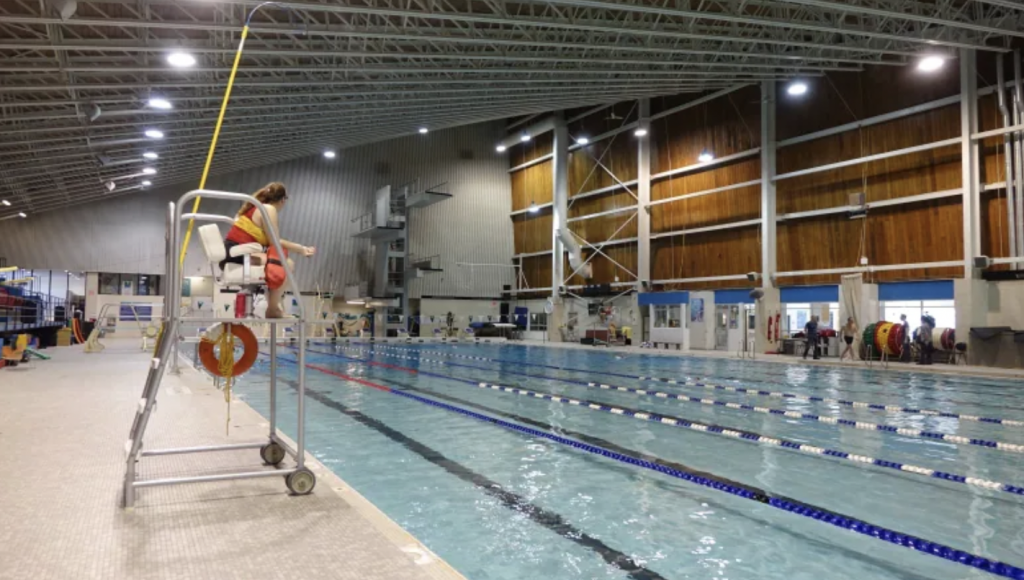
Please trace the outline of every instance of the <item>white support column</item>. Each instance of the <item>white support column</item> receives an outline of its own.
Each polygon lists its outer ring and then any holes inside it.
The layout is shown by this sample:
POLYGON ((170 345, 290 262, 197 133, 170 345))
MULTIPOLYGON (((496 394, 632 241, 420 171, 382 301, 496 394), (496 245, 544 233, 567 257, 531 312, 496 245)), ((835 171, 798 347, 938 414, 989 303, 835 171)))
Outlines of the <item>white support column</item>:
POLYGON ((567 217, 568 205, 568 131, 563 113, 559 112, 554 115, 552 175, 553 194, 552 245, 552 297, 557 299, 559 295, 559 287, 564 284, 564 248, 558 233, 559 227, 567 227, 565 221, 567 217))
POLYGON ((777 248, 776 225, 777 221, 776 200, 776 187, 774 179, 776 172, 776 90, 775 81, 769 80, 761 83, 761 266, 762 286, 767 287, 774 287, 773 277, 777 269, 777 248))
POLYGON ((776 186, 775 182, 777 141, 776 132, 776 81, 763 81, 761 85, 761 226, 761 288, 763 295, 755 304, 755 351, 760 354, 779 351, 780 344, 776 336, 782 337, 778 327, 781 321, 782 309, 779 290, 775 283, 774 276, 777 270, 777 238, 776 233, 777 217, 776 186))
POLYGON ((963 248, 964 252, 964 279, 978 278, 978 272, 973 265, 973 258, 980 254, 981 242, 979 185, 979 141, 972 139, 972 135, 978 131, 978 113, 976 55, 974 50, 961 48, 959 62, 960 68, 961 107, 962 177, 963 248))
MULTIPOLYGON (((637 289, 641 291, 650 290, 651 271, 650 222, 650 204, 651 181, 651 152, 650 135, 638 139, 637 207, 638 231, 638 268, 637 273, 638 279, 641 283, 637 289)), ((639 100, 639 112, 640 126, 648 126, 650 116, 650 102, 647 98, 639 100)))

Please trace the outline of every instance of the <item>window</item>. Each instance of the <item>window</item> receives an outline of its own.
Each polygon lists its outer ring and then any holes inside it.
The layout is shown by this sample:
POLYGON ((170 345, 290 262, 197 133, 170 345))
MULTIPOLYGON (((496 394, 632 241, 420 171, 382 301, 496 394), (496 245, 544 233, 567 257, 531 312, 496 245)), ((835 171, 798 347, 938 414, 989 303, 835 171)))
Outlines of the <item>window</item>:
POLYGON ((936 327, 944 327, 955 328, 956 324, 956 319, 954 301, 950 300, 933 300, 931 301, 922 301, 922 310, 924 314, 930 315, 935 319, 936 327))
POLYGON ((936 327, 955 327, 955 313, 954 300, 926 300, 924 301, 887 301, 883 303, 883 319, 892 322, 898 322, 901 315, 906 315, 911 328, 919 327, 922 314, 927 314, 935 318, 936 327))
POLYGON ((828 320, 822 320, 821 327, 837 330, 842 326, 843 322, 839 321, 839 303, 828 303, 828 320))
POLYGON ((785 314, 783 331, 790 334, 798 332, 802 332, 804 327, 810 318, 811 312, 811 305, 808 303, 791 303, 785 305, 785 314))
POLYGON ((155 275, 139 275, 136 285, 136 294, 142 296, 160 296, 160 288, 161 276, 155 275))
POLYGON ((101 273, 98 275, 99 283, 99 294, 106 295, 116 295, 120 294, 120 274, 115 274, 101 273))
POLYGON ((162 277, 158 275, 147 275, 104 273, 99 273, 99 294, 108 295, 123 295, 160 296, 162 277))
POLYGON ((654 328, 663 328, 668 326, 668 309, 667 305, 654 305, 654 328))
POLYGON ((682 325, 681 305, 668 305, 668 326, 671 328, 680 328, 682 325))
POLYGON ((532 331, 546 331, 548 322, 547 313, 542 312, 538 313, 530 313, 529 330, 532 331))

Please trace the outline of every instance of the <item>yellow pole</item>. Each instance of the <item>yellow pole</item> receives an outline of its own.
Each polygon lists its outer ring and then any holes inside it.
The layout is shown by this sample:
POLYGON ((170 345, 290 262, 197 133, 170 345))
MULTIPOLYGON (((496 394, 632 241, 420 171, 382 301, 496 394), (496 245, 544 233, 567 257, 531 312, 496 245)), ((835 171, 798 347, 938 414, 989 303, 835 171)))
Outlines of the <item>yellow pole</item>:
MULTIPOLYGON (((220 110, 211 144, 209 149, 201 179, 198 189, 204 189, 212 162, 223 120, 229 101, 236 74, 249 28, 248 23, 242 30, 241 39, 236 54, 220 110)), ((194 225, 194 218, 189 223, 180 253, 180 270, 184 273, 184 264, 194 225)), ((202 196, 196 198, 191 213, 198 213, 202 196)))

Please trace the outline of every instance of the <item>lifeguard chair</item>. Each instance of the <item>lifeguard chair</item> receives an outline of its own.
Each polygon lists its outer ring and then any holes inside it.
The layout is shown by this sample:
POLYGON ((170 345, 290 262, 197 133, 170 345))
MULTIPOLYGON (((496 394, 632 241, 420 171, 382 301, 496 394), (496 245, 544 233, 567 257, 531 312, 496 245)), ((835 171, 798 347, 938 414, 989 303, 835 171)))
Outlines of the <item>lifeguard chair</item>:
MULTIPOLYGON (((207 190, 194 190, 169 204, 165 250, 167 287, 164 300, 164 320, 145 384, 125 448, 127 456, 122 499, 125 508, 134 506, 136 490, 143 487, 266 477, 283 477, 287 488, 295 495, 309 494, 315 486, 315 474, 304 466, 305 443, 305 399, 306 323, 302 303, 298 303, 299 319, 261 319, 270 325, 271 337, 269 341, 270 367, 269 433, 265 440, 245 443, 147 450, 143 448, 143 437, 155 404, 165 369, 170 358, 176 363, 180 324, 184 322, 211 325, 219 323, 219 334, 227 333, 232 337, 238 337, 238 327, 247 329, 245 319, 251 319, 253 296, 266 285, 264 267, 250 265, 249 255, 263 250, 256 244, 238 246, 232 249, 232 256, 245 255, 244 264, 228 264, 218 277, 219 264, 226 256, 223 240, 215 223, 199 227, 201 244, 217 285, 221 287, 237 287, 241 298, 236 301, 236 319, 181 316, 181 273, 177 250, 181 245, 181 223, 185 220, 209 222, 234 223, 231 217, 209 214, 182 214, 185 204, 199 196, 253 204, 268 224, 270 219, 265 206, 251 195, 207 190), (142 457, 259 448, 261 458, 269 469, 145 480, 138 479, 137 466, 142 457), (281 323, 297 326, 298 376, 297 435, 294 449, 278 435, 276 426, 277 404, 277 359, 276 326, 281 323), (294 459, 295 467, 278 468, 287 456, 294 459)), ((285 262, 287 281, 294 295, 300 295, 290 264, 285 262)), ((272 245, 280 256, 285 255, 276 232, 271 232, 272 245)), ((250 354, 248 347, 242 358, 235 362, 236 370, 250 354)))

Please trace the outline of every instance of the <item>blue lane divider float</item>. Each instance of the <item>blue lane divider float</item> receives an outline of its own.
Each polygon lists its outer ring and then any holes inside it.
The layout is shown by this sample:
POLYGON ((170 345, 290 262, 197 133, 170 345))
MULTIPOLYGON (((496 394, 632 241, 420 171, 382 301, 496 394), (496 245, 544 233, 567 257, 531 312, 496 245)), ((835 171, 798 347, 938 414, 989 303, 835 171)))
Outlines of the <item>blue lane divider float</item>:
MULTIPOLYGON (((878 431, 898 434, 904 436, 944 441, 955 444, 980 446, 1005 452, 1024 453, 1024 445, 1009 443, 1000 441, 966 437, 917 429, 897 427, 869 422, 856 421, 766 407, 761 407, 706 398, 701 398, 655 390, 642 389, 532 374, 502 369, 501 373, 511 374, 546 380, 552 380, 587 387, 618 391, 713 406, 720 406, 738 410, 745 410, 849 428, 878 431)), ((449 366, 467 368, 491 372, 500 372, 494 369, 441 361, 424 357, 416 357, 387 353, 377 353, 398 358, 441 363, 449 366)), ((353 349, 358 351, 376 353, 375 350, 353 349)))
MULTIPOLYGON (((422 370, 393 367, 398 370, 409 371, 432 377, 458 382, 482 388, 511 393, 560 403, 661 424, 689 429, 695 431, 720 435, 751 442, 786 448, 814 456, 825 456, 845 460, 856 464, 880 467, 907 473, 1020 496, 1024 496, 1024 487, 936 470, 924 467, 795 442, 788 440, 766 436, 759 433, 690 421, 682 418, 632 409, 616 407, 595 402, 489 383, 449 376, 422 370)), ((368 364, 373 362, 335 353, 307 350, 311 353, 337 357, 368 364)))
POLYGON ((417 349, 405 349, 377 344, 372 345, 377 348, 415 352, 423 352, 455 358, 541 367, 573 372, 582 372, 683 386, 692 386, 764 397, 792 399, 802 401, 841 405, 857 409, 895 413, 906 413, 947 418, 953 418, 965 421, 978 422, 1014 427, 1024 427, 1024 421, 980 416, 919 408, 912 408, 855 401, 803 395, 792 393, 754 389, 709 383, 693 380, 631 375, 586 369, 575 368, 473 356, 417 349))
MULTIPOLYGON (((554 434, 492 417, 422 396, 390 388, 385 385, 375 385, 382 391, 517 432, 544 439, 586 452, 652 471, 742 498, 758 502, 786 512, 798 515, 919 552, 1014 580, 1024 580, 1024 568, 975 555, 932 541, 879 526, 857 519, 829 512, 785 499, 768 497, 745 488, 679 470, 647 460, 635 458, 597 446, 581 442, 554 434)), ((280 359, 297 365, 296 360, 280 359)), ((311 350, 315 354, 334 355, 311 350)), ((362 362, 367 362, 351 357, 342 357, 362 362)), ((326 373, 335 376, 344 376, 333 373, 326 373)))

